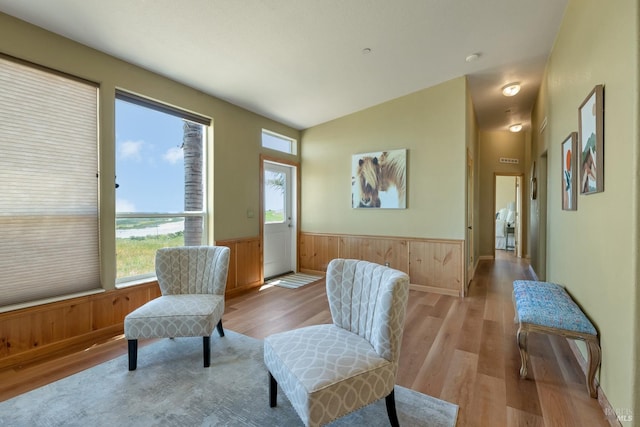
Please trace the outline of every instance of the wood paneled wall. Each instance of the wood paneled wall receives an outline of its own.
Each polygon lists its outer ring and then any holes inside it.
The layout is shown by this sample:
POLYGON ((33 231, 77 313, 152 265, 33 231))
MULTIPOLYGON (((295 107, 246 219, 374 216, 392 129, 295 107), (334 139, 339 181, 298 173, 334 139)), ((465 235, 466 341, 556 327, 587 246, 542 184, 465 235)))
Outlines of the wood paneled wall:
POLYGON ((67 352, 71 349, 79 350, 123 333, 123 322, 125 315, 161 294, 156 281, 149 283, 87 296, 65 300, 4 313, 0 313, 0 369, 25 363, 63 351, 67 352))
POLYGON ((261 242, 258 236, 253 238, 247 238, 221 241, 217 241, 215 245, 229 247, 231 252, 226 291, 226 296, 235 295, 259 286, 263 285, 262 260, 262 252, 261 242))
MULTIPOLYGON (((80 350, 123 333, 123 322, 125 315, 161 294, 156 281, 134 286, 13 311, 0 314, 0 369, 18 366, 58 353, 80 350)), ((357 258, 388 265, 409 274, 413 288, 457 295, 462 295, 464 241, 365 236, 300 233, 299 260, 300 270, 310 272, 325 272, 330 260, 336 258, 357 258)), ((262 256, 260 239, 256 237, 215 242, 219 245, 230 247, 231 255, 226 295, 234 295, 263 285, 261 262, 262 256)))
POLYGON ((409 274, 413 289, 436 292, 464 297, 464 240, 425 239, 397 237, 365 236, 309 233, 302 232, 300 236, 299 259, 300 270, 308 272, 326 272, 327 266, 332 258, 355 258, 385 264, 409 274))

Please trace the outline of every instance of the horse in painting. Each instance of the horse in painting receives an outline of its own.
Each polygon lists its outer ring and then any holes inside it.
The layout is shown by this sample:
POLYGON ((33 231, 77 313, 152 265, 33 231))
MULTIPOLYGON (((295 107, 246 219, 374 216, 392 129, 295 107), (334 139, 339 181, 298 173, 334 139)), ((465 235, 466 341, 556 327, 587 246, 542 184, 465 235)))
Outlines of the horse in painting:
POLYGON ((383 207, 405 207, 406 197, 406 160, 403 152, 399 151, 385 152, 378 156, 366 156, 359 159, 355 180, 356 187, 358 191, 358 200, 354 207, 378 208, 383 207), (395 189, 397 196, 397 203, 390 202, 388 198, 384 204, 390 206, 383 206, 383 196, 387 194, 393 194, 389 191, 395 189))

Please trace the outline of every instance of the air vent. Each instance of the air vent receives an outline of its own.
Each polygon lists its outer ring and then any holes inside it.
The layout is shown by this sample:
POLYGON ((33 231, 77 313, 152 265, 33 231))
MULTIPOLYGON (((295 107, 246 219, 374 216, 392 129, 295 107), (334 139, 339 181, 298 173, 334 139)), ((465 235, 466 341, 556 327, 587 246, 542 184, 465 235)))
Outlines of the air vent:
POLYGON ((514 164, 518 164, 520 159, 500 157, 500 163, 514 164))

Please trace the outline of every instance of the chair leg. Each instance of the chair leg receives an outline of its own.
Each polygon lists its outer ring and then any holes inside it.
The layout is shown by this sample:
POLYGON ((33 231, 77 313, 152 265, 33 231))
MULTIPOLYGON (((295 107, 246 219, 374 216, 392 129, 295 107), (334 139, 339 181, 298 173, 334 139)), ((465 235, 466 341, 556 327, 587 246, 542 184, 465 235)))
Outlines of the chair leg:
POLYGON ((206 336, 204 337, 203 338, 203 351, 204 367, 209 367, 210 365, 210 336, 206 336))
POLYGON ((136 370, 137 366, 137 347, 138 342, 137 339, 131 339, 129 340, 128 341, 128 351, 129 367, 129 371, 131 371, 136 370))
POLYGON ((276 381, 270 372, 269 373, 269 404, 272 408, 277 406, 277 383, 276 381))
POLYGON ((224 337, 225 336, 222 324, 222 320, 221 318, 216 327, 220 337, 224 337))
POLYGON ((386 404, 387 411, 390 423, 392 427, 399 427, 399 423, 396 410, 395 403, 394 390, 392 390, 390 394, 386 396, 385 400, 386 404))

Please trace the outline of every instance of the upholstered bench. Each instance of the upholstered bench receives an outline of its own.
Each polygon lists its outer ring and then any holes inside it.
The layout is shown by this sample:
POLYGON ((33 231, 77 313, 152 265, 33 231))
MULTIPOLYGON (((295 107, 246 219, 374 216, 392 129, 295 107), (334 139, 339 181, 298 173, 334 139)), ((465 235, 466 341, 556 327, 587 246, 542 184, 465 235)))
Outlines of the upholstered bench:
POLYGON ((516 320, 519 324, 517 339, 521 357, 520 377, 525 378, 527 374, 528 355, 527 350, 527 333, 532 332, 554 334, 573 339, 583 340, 587 344, 589 359, 587 378, 587 387, 591 397, 597 398, 597 391, 594 381, 596 371, 601 361, 601 352, 597 332, 594 326, 562 286, 554 283, 524 280, 516 280, 513 284, 513 298, 516 315, 516 320))

